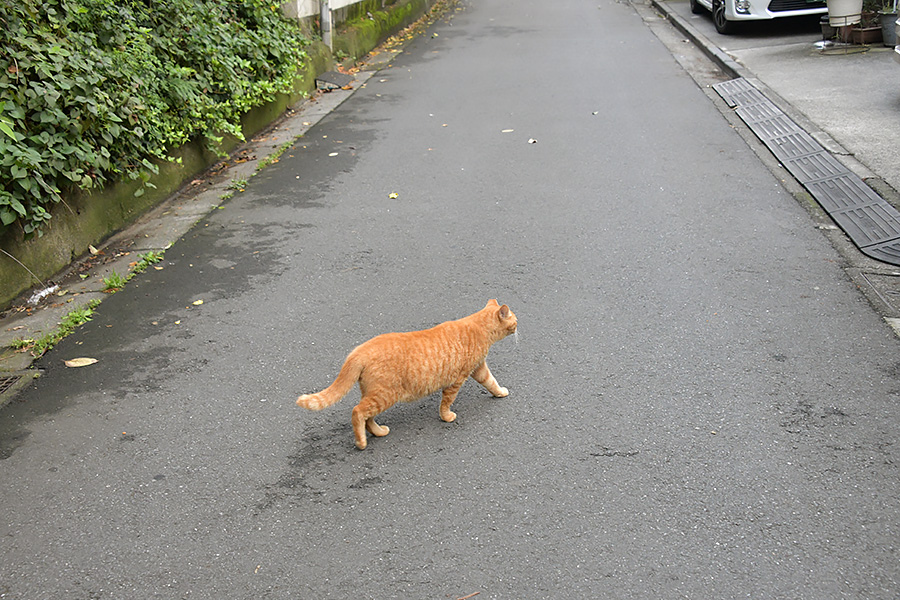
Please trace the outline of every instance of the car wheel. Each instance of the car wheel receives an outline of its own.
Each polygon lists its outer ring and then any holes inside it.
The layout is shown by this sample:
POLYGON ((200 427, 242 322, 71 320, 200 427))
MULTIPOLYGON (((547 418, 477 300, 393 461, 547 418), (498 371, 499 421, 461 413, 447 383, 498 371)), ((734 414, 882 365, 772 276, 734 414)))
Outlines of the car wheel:
POLYGON ((689 3, 691 12, 694 14, 701 14, 704 10, 697 0, 690 0, 689 3))
POLYGON ((726 9, 724 0, 713 0, 712 7, 712 15, 715 27, 718 33, 723 34, 728 34, 733 32, 734 26, 732 22, 727 20, 725 15, 726 9))

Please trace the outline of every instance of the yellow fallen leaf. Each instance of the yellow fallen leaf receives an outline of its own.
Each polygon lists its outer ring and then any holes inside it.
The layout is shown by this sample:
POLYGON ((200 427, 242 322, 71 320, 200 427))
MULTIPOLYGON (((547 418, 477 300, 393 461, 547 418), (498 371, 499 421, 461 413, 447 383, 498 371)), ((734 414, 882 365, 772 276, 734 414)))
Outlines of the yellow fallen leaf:
POLYGON ((395 192, 393 192, 389 194, 389 198, 392 199, 397 199, 399 196, 399 194, 395 192))
POLYGON ((82 367, 94 364, 98 362, 98 360, 93 358, 82 357, 63 361, 67 367, 82 367))
POLYGON ((94 255, 98 254, 99 251, 92 245, 89 245, 88 249, 91 254, 94 255))
POLYGON ((202 305, 204 301, 201 299, 202 300, 197 300, 192 303, 194 306, 198 306, 202 305))

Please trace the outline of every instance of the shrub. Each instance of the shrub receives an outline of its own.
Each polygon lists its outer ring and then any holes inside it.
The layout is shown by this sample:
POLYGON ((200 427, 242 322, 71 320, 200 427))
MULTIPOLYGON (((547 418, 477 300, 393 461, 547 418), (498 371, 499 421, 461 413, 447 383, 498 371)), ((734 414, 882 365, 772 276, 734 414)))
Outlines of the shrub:
POLYGON ((296 25, 282 16, 278 2, 257 0, 0 0, 0 225, 20 224, 25 236, 39 234, 50 218, 50 206, 62 200, 67 190, 95 188, 119 178, 140 179, 146 184, 156 169, 154 161, 167 158, 168 150, 198 137, 214 146, 224 132, 241 138, 240 118, 247 110, 273 99, 276 93, 290 91, 305 54, 306 40, 296 25))

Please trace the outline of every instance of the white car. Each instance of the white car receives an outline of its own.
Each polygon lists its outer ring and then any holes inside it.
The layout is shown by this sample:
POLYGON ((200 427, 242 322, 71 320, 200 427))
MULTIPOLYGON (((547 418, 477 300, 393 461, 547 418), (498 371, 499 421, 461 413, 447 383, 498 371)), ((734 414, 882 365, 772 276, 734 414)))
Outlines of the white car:
POLYGON ((721 34, 727 34, 732 33, 736 22, 752 20, 765 20, 777 18, 822 14, 828 13, 825 0, 690 0, 691 11, 695 14, 699 14, 705 10, 711 13, 716 30, 721 34))

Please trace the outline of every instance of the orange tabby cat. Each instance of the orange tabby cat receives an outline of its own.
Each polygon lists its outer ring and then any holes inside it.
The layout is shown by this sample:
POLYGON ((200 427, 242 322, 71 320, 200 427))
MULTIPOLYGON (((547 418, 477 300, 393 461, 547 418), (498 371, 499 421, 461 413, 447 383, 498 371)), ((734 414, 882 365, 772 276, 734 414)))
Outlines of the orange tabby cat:
POLYGON ((496 397, 508 396, 508 390, 497 383, 485 361, 491 345, 516 331, 517 319, 506 305, 500 306, 496 300, 490 300, 482 310, 458 320, 445 322, 430 329, 405 333, 390 333, 377 336, 356 347, 347 357, 337 378, 328 388, 315 394, 301 395, 296 402, 299 406, 312 410, 320 410, 336 403, 345 396, 358 380, 362 398, 353 410, 351 419, 357 446, 361 450, 367 447, 366 430, 379 437, 387 435, 390 428, 376 424, 374 417, 399 401, 411 402, 442 389, 440 419, 450 423, 458 416, 449 409, 460 388, 470 375, 496 397))

